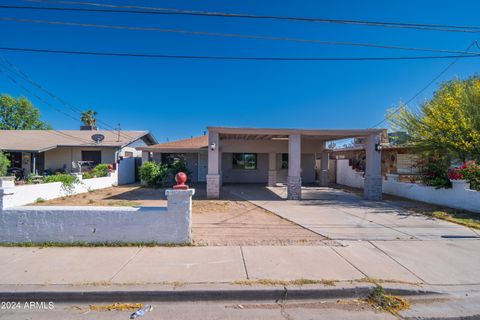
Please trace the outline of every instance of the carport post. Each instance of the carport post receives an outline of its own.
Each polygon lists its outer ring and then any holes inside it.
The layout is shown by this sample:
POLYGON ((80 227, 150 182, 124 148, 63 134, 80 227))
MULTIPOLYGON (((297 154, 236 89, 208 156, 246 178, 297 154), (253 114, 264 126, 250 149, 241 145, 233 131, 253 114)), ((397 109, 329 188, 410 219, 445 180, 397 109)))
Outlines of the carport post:
POLYGON ((287 199, 292 200, 297 200, 301 199, 301 186, 302 182, 301 177, 301 134, 289 134, 288 157, 288 167, 287 190, 287 199))
POLYGON ((328 187, 329 185, 329 153, 325 150, 322 151, 321 160, 321 165, 320 182, 320 186, 324 187, 328 187))
POLYGON ((220 194, 221 179, 220 178, 220 167, 219 136, 218 132, 209 131, 208 136, 208 173, 206 177, 207 183, 206 190, 207 188, 207 198, 214 199, 219 198, 220 194))
POLYGON ((366 165, 365 169, 364 190, 364 198, 370 200, 382 200, 382 187, 381 164, 381 152, 376 150, 376 144, 378 143, 379 139, 378 135, 370 135, 366 137, 365 151, 366 149, 366 165))
POLYGON ((275 186, 277 181, 276 158, 276 153, 270 152, 269 154, 269 158, 268 177, 268 186, 275 186))

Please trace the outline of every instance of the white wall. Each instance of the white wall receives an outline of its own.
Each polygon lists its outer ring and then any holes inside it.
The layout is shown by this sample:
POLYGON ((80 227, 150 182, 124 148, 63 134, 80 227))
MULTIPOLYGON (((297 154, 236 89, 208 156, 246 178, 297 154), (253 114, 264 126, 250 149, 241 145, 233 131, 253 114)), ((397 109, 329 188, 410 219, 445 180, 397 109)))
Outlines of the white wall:
POLYGON ((4 189, 4 192, 8 192, 10 196, 5 196, 3 200, 3 208, 19 206, 33 203, 40 198, 47 200, 58 198, 64 196, 88 192, 90 190, 102 189, 117 185, 117 175, 115 171, 109 177, 96 178, 81 180, 81 183, 75 184, 73 190, 70 192, 63 187, 61 182, 16 186, 12 188, 4 189))
MULTIPOLYGON (((390 174, 388 179, 383 181, 382 188, 383 193, 442 206, 470 211, 480 213, 480 192, 459 187, 455 187, 450 189, 438 189, 420 184, 399 182, 394 180, 390 174)), ((356 173, 349 165, 348 160, 344 159, 342 160, 337 160, 337 183, 343 185, 358 188, 363 188, 364 184, 363 173, 356 173)))
POLYGON ((20 243, 27 242, 44 242, 48 241, 61 242, 72 242, 79 241, 92 243, 99 242, 154 242, 164 244, 179 244, 191 242, 191 200, 194 190, 167 190, 168 208, 162 207, 79 207, 56 206, 50 207, 45 206, 19 207, 0 210, 0 242, 20 243))
POLYGON ((352 169, 349 165, 349 159, 338 159, 337 162, 337 170, 336 183, 339 184, 348 186, 356 188, 364 188, 364 183, 363 172, 358 172, 352 169))
POLYGON ((473 190, 462 188, 438 189, 434 187, 425 186, 420 184, 408 183, 400 182, 391 180, 383 181, 383 191, 384 193, 415 200, 442 206, 470 211, 480 213, 480 192, 473 190))

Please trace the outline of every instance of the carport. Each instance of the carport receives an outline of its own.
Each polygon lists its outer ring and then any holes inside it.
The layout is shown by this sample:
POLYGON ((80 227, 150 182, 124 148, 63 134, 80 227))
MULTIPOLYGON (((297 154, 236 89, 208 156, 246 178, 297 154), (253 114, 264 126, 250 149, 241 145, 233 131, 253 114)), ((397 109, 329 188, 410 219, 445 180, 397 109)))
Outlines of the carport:
POLYGON ((308 129, 243 128, 225 127, 208 127, 208 155, 207 198, 219 198, 222 185, 225 181, 236 183, 253 182, 266 180, 269 186, 274 186, 279 178, 279 171, 283 169, 286 171, 287 199, 298 200, 302 198, 302 178, 309 179, 307 173, 314 169, 315 159, 321 158, 321 170, 318 179, 319 186, 328 186, 328 166, 329 150, 327 146, 327 141, 361 137, 365 137, 366 163, 364 197, 370 200, 382 200, 381 158, 379 150, 380 136, 384 129, 320 129, 316 130, 308 129), (282 168, 284 162, 288 165, 282 168))

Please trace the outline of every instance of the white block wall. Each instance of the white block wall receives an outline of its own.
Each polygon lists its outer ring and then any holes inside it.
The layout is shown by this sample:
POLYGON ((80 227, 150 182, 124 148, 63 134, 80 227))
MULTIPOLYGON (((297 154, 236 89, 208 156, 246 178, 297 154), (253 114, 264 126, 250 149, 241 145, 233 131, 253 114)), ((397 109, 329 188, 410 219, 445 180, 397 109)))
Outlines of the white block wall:
MULTIPOLYGON (((439 189, 432 187, 419 184, 400 182, 391 179, 383 180, 383 185, 382 189, 383 193, 442 206, 470 211, 480 213, 480 192, 473 190, 463 188, 439 189)), ((349 165, 349 161, 345 159, 337 160, 337 183, 343 185, 358 188, 364 188, 364 180, 361 173, 355 172, 349 165)))
POLYGON ((16 243, 29 242, 86 242, 90 243, 99 242, 154 242, 162 244, 182 244, 191 242, 191 199, 195 189, 188 190, 167 190, 168 208, 162 207, 110 207, 64 206, 35 206, 0 209, 0 242, 12 242, 16 243))
POLYGON ((9 197, 4 197, 4 201, 3 206, 4 208, 20 206, 33 203, 40 198, 46 200, 58 198, 64 196, 85 193, 91 190, 103 189, 117 185, 117 177, 116 173, 112 173, 111 176, 99 178, 86 179, 77 184, 75 184, 73 190, 70 192, 63 187, 61 182, 15 186, 7 191, 12 193, 9 197))
POLYGON ((339 184, 362 189, 364 188, 364 183, 363 172, 358 172, 352 169, 352 168, 349 164, 349 160, 345 159, 337 160, 337 172, 336 183, 339 184))

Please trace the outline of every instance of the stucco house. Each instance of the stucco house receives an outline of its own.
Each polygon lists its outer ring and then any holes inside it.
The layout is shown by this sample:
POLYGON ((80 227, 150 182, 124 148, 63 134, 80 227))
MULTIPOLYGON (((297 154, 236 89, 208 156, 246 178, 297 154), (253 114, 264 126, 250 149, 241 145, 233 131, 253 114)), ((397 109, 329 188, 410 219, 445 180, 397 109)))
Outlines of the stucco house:
POLYGON ((184 159, 192 173, 191 178, 193 182, 207 182, 207 197, 212 198, 218 198, 222 184, 229 183, 261 183, 272 187, 278 183, 286 183, 288 199, 301 199, 301 184, 308 184, 317 183, 322 186, 327 186, 329 182, 328 160, 330 151, 326 146, 328 141, 365 136, 366 167, 365 184, 365 197, 369 199, 381 199, 382 182, 381 171, 381 160, 378 146, 383 129, 321 130, 297 129, 249 128, 217 127, 208 127, 208 134, 194 138, 136 148, 143 152, 142 157, 143 161, 167 162, 178 157, 184 159), (316 175, 316 159, 321 159, 321 168, 316 175))
POLYGON ((150 145, 157 142, 153 136, 147 131, 117 131, 95 130, 0 130, 0 150, 6 153, 11 162, 11 167, 23 169, 23 174, 36 173, 41 174, 46 170, 54 171, 60 169, 68 171, 76 171, 75 164, 79 161, 87 161, 93 165, 100 163, 114 163, 121 157, 136 157, 142 155, 135 147, 150 145))

